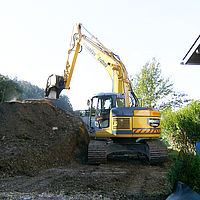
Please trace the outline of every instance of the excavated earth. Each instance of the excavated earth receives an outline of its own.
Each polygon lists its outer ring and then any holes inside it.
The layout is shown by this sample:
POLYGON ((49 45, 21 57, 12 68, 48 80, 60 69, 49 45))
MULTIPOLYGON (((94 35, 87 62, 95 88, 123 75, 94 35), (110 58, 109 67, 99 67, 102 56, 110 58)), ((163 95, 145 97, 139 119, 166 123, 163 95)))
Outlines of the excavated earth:
POLYGON ((45 100, 31 100, 33 101, 12 102, 8 102, 0 104, 0 199, 56 199, 129 199, 147 199, 158 200, 166 199, 166 174, 169 168, 170 162, 153 166, 148 164, 144 158, 135 156, 126 158, 118 157, 109 158, 108 163, 100 165, 87 165, 87 148, 89 140, 86 128, 80 117, 75 116, 73 112, 62 110, 53 104, 45 100))
POLYGON ((85 163, 87 156, 87 147, 89 139, 84 124, 80 118, 75 116, 70 112, 63 111, 53 104, 44 100, 33 100, 35 101, 11 102, 0 104, 0 176, 3 177, 9 175, 32 173, 36 172, 41 169, 45 169, 51 167, 55 167, 66 166, 77 161, 81 163, 85 163))

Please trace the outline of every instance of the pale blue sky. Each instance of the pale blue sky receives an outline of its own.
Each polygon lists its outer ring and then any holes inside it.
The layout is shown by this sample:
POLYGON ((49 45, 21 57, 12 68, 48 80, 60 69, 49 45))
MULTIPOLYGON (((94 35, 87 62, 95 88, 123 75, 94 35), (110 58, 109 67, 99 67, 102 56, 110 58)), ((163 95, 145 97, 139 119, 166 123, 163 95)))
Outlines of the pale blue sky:
MULTIPOLYGON (((125 65, 129 74, 134 76, 148 60, 154 57, 161 63, 163 74, 170 77, 174 83, 177 90, 178 91, 187 93, 191 98, 199 99, 200 71, 200 66, 185 66, 179 65, 182 59, 200 33, 199 28, 199 16, 200 0, 142 0, 138 1, 132 0, 103 0, 99 1, 91 0, 78 0, 74 1, 64 0, 0 0, 0 73, 28 81, 34 84, 44 88, 48 76, 53 73, 62 75, 65 67, 71 34, 73 25, 79 21, 106 46, 116 54, 118 54, 125 65)), ((94 93, 111 91, 111 82, 105 69, 100 65, 89 55, 83 52, 78 58, 71 85, 71 90, 63 92, 70 97, 72 105, 76 109, 81 109, 86 107, 86 102, 94 93)))

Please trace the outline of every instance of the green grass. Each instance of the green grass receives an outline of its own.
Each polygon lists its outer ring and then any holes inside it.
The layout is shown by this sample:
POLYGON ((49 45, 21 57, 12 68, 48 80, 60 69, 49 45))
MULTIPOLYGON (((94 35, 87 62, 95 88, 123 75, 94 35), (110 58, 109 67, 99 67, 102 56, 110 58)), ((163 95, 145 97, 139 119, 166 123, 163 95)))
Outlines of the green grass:
POLYGON ((177 150, 169 149, 168 148, 168 152, 169 160, 173 161, 177 159, 179 152, 177 150))

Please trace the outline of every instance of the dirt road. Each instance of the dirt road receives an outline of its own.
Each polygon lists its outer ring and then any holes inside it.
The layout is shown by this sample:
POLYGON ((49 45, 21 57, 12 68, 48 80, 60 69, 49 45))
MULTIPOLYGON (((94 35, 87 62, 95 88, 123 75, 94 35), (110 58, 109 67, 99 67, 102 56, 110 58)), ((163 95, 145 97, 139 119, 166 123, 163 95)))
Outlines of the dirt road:
POLYGON ((165 191, 166 187, 166 175, 169 165, 168 163, 161 166, 151 166, 143 160, 142 161, 135 158, 123 159, 116 158, 114 159, 109 159, 108 163, 97 166, 93 165, 83 165, 73 164, 66 168, 54 168, 41 171, 37 174, 30 174, 19 176, 4 178, 0 179, 1 184, 0 191, 0 199, 41 199, 39 200, 48 199, 109 199, 140 199, 153 200, 160 199, 158 200, 166 199, 165 191))

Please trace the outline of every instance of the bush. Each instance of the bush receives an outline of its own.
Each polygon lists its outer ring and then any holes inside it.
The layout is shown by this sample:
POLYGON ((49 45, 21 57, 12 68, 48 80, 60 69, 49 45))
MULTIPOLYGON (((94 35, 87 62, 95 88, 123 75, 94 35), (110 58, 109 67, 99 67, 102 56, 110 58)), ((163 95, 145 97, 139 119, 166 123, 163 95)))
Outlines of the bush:
POLYGON ((200 193, 200 157, 196 156, 193 154, 182 155, 177 159, 175 163, 173 163, 167 175, 168 187, 170 194, 173 190, 173 189, 178 181, 180 181, 184 183, 197 192, 200 193))
POLYGON ((195 151, 196 142, 200 140, 200 103, 197 101, 193 101, 191 104, 175 112, 171 110, 165 111, 162 116, 163 119, 162 124, 162 132, 163 138, 167 140, 171 145, 171 146, 183 151, 184 153, 193 152, 195 151))

